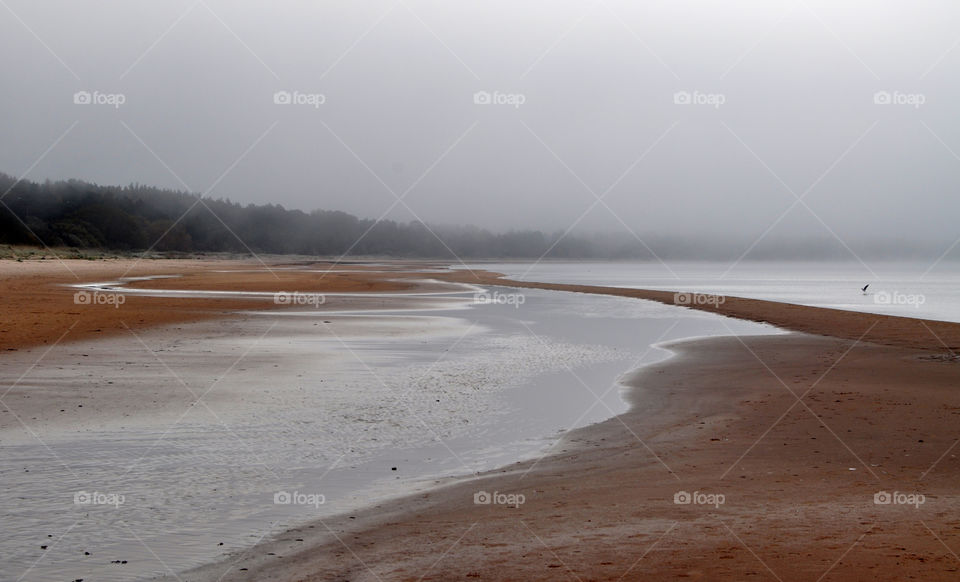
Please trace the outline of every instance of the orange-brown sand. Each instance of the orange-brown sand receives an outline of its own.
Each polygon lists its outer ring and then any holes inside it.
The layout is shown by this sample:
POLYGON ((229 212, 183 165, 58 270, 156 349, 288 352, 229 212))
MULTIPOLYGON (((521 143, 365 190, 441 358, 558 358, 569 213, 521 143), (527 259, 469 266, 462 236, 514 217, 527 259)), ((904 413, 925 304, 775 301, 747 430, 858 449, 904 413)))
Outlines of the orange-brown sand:
POLYGON ((62 341, 75 341, 149 327, 228 316, 240 310, 284 308, 264 299, 190 298, 148 297, 126 294, 122 305, 78 305, 74 300, 75 289, 68 285, 113 280, 117 278, 159 275, 184 275, 176 278, 133 282, 130 287, 166 289, 322 293, 411 291, 431 287, 418 282, 395 280, 401 278, 415 278, 415 274, 399 265, 387 270, 359 265, 312 264, 310 270, 286 270, 292 266, 279 263, 267 267, 255 261, 211 260, 148 260, 118 259, 101 261, 67 260, 25 261, 0 260, 0 351, 20 349, 62 341))

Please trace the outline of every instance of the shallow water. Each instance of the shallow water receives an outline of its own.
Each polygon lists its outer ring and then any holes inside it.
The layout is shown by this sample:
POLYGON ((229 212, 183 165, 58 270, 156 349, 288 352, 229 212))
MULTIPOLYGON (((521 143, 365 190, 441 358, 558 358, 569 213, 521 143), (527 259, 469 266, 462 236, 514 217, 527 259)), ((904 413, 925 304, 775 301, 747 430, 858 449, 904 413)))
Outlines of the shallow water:
MULTIPOLYGON (((30 580, 134 580, 184 570, 245 547, 285 528, 411 491, 445 475, 468 474, 548 453, 563 430, 596 422, 626 410, 617 380, 624 372, 668 356, 653 343, 686 337, 735 333, 774 333, 769 327, 642 301, 531 290, 523 293, 523 304, 475 304, 438 295, 440 303, 420 313, 408 311, 362 315, 316 310, 250 313, 245 318, 181 325, 140 335, 56 346, 31 369, 41 349, 3 354, 0 376, 7 387, 26 374, 4 400, 11 410, 0 413, 0 501, 2 576, 30 580), (301 503, 278 504, 285 492, 301 503), (85 493, 105 503, 82 503, 85 493)), ((489 289, 510 295, 515 289, 489 289)))
POLYGON ((487 263, 470 266, 503 273, 521 280, 562 283, 616 286, 713 294, 760 299, 855 311, 960 322, 960 263, 951 261, 893 262, 796 262, 745 261, 736 264, 715 262, 648 262, 565 262, 543 261, 539 263, 487 263), (866 293, 860 289, 870 284, 866 293))

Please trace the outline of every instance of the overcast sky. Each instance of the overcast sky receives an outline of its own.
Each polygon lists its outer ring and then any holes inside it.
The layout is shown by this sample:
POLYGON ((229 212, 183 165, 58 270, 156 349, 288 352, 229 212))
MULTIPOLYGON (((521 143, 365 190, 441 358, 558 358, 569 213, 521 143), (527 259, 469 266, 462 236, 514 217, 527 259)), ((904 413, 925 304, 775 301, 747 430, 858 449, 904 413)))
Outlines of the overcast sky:
POLYGON ((790 1, 755 0, 744 2, 510 0, 426 2, 418 0, 316 2, 217 0, 3 0, 0 4, 0 61, 2 65, 0 171, 34 180, 76 178, 107 184, 141 183, 186 189, 238 201, 341 210, 367 217, 513 228, 601 230, 661 234, 806 235, 855 241, 875 235, 950 243, 958 233, 960 166, 960 6, 956 2, 790 1))

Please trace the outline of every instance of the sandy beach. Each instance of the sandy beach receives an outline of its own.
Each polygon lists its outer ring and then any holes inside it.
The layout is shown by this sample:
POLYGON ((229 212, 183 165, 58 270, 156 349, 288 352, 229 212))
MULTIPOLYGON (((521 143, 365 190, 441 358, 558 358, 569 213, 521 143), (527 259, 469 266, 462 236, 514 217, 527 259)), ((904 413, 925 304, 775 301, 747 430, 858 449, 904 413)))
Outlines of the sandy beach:
MULTIPOLYGON (((954 580, 960 567, 960 521, 957 517, 957 387, 960 376, 952 349, 960 344, 960 325, 728 298, 722 303, 689 306, 733 317, 771 323, 793 334, 699 339, 670 344, 674 358, 642 369, 628 379, 630 411, 605 421, 572 431, 546 455, 477 476, 439 481, 432 490, 308 524, 216 563, 179 576, 184 580, 633 580, 637 579, 814 580, 954 580)), ((4 264, 3 349, 14 350, 164 325, 234 316, 240 310, 280 308, 265 299, 169 298, 130 295, 121 310, 108 305, 77 309, 69 283, 115 280, 118 276, 180 274, 184 277, 135 283, 136 287, 311 292, 403 291, 416 289, 423 274, 353 266, 336 275, 243 273, 250 263, 172 261, 133 265, 76 262, 76 277, 54 264, 4 264)), ((626 297, 678 304, 673 293, 627 289, 511 282, 488 273, 429 273, 429 279, 626 297)))
MULTIPOLYGON (((673 344, 677 357, 643 370, 631 379, 633 408, 627 414, 570 433, 555 454, 440 487, 432 492, 299 529, 226 562, 200 570, 189 580, 555 580, 712 579, 839 580, 953 580, 960 568, 955 549, 960 523, 956 516, 956 387, 960 374, 949 346, 957 344, 958 325, 728 298, 721 306, 700 307, 800 331, 783 336, 716 338, 673 344), (474 495, 501 493, 505 501, 524 499, 523 504, 477 504, 474 495)), ((675 303, 674 293, 517 282, 460 274, 460 280, 585 293, 611 294, 675 303)))

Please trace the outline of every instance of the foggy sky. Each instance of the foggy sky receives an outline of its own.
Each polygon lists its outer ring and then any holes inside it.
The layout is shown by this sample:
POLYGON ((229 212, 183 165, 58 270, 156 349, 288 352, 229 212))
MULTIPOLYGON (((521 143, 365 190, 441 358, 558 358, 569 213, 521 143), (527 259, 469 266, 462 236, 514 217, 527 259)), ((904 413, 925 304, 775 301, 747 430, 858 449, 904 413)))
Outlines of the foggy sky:
POLYGON ((419 0, 338 2, 4 0, 0 5, 0 65, 3 75, 0 171, 34 180, 76 178, 107 184, 141 183, 189 190, 238 201, 346 211, 363 217, 477 225, 498 230, 517 228, 605 230, 646 234, 728 235, 739 240, 792 235, 845 240, 853 247, 876 236, 949 245, 958 233, 960 160, 960 6, 953 2, 829 2, 539 1, 425 2, 419 0), (73 103, 76 92, 123 95, 123 105, 73 103), (273 96, 279 91, 322 96, 323 104, 276 104, 273 96), (477 91, 496 93, 522 105, 474 103, 477 91), (686 91, 705 103, 675 104, 675 93, 686 91), (877 91, 887 91, 895 103, 874 103, 877 91))

